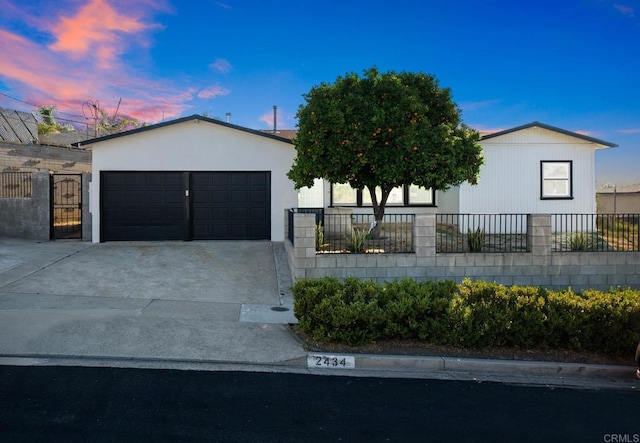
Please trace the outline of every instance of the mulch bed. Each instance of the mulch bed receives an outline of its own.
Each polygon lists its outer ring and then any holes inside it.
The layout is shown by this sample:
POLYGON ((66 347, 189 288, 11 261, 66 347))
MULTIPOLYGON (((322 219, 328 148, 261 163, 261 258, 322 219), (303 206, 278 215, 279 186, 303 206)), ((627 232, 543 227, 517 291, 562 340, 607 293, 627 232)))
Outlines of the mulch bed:
POLYGON ((478 358, 508 360, 539 361, 574 363, 635 366, 634 359, 635 349, 631 349, 628 358, 607 356, 595 353, 556 349, 487 348, 478 349, 458 348, 450 346, 435 345, 418 341, 404 340, 387 340, 357 347, 353 347, 332 343, 321 343, 314 340, 307 334, 301 331, 296 326, 290 326, 291 333, 301 342, 307 351, 331 353, 370 354, 453 357, 466 358, 478 358))

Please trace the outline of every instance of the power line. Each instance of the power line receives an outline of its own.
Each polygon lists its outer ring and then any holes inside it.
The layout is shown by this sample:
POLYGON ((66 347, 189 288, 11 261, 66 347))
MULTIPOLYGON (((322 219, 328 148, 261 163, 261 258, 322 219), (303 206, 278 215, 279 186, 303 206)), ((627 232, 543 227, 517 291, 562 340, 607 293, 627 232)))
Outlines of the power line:
MULTIPOLYGON (((25 100, 18 99, 5 93, 1 91, 0 90, 0 95, 2 95, 12 100, 31 106, 37 108, 41 107, 40 106, 35 104, 24 101, 25 100)), ((66 112, 60 111, 56 111, 57 114, 63 114, 76 118, 83 118, 83 116, 66 112)), ((79 123, 81 122, 77 122, 75 123, 79 123)))
POLYGON ((37 105, 30 103, 24 101, 11 96, 1 91, 0 90, 0 95, 2 95, 8 98, 21 103, 29 105, 29 106, 38 107, 37 105))
MULTIPOLYGON (((58 121, 62 121, 80 124, 83 125, 87 125, 91 123, 87 121, 83 121, 85 122, 65 118, 56 116, 55 120, 58 121)), ((21 121, 19 118, 5 114, 5 118, 16 121, 21 121)), ((23 111, 18 111, 21 112, 25 112, 23 111)))

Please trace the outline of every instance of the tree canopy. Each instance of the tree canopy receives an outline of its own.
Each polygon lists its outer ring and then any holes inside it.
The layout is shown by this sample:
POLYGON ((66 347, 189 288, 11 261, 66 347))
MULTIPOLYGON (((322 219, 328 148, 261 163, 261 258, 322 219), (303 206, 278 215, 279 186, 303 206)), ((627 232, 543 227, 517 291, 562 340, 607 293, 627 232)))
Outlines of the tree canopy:
POLYGON ((440 87, 435 77, 422 73, 400 72, 380 73, 375 67, 365 70, 362 78, 353 72, 339 78, 332 84, 320 83, 303 96, 306 102, 297 109, 298 130, 294 143, 297 155, 288 175, 298 188, 312 186, 315 178, 324 178, 333 183, 348 183, 355 189, 368 189, 371 195, 376 220, 381 221, 388 196, 393 188, 404 185, 415 185, 436 190, 446 190, 466 181, 476 185, 483 159, 478 133, 462 123, 459 107, 452 101, 450 89, 440 87), (382 190, 382 197, 378 200, 375 192, 376 186, 382 190))
POLYGON ((75 131, 74 127, 70 125, 59 124, 55 119, 54 113, 55 109, 55 105, 51 105, 47 106, 41 106, 36 110, 42 120, 38 122, 38 134, 42 135, 54 132, 70 132, 75 131))

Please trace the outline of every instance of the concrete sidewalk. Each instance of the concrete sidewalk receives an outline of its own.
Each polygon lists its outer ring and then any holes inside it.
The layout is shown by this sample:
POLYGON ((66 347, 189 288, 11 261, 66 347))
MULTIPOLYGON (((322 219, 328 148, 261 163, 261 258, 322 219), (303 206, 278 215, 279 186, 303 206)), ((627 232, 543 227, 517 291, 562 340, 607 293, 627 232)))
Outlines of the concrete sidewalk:
POLYGON ((282 244, 267 242, 148 242, 95 244, 71 241, 38 243, 30 241, 0 238, 0 364, 79 365, 228 370, 253 370, 345 375, 365 375, 484 380, 531 384, 537 383, 566 386, 612 387, 626 389, 640 388, 632 366, 617 366, 434 357, 351 354, 345 357, 353 361, 353 368, 318 367, 311 364, 310 355, 289 331, 287 325, 296 321, 292 311, 291 280, 282 244))

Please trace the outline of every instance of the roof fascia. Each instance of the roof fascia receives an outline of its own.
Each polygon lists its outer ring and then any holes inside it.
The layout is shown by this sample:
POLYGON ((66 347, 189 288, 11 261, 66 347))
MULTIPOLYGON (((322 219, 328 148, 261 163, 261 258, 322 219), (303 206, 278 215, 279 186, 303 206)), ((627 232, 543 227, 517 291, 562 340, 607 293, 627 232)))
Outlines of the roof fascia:
POLYGON ((486 140, 530 128, 537 127, 580 139, 593 143, 608 147, 616 147, 619 145, 581 134, 556 127, 535 121, 537 122, 534 122, 523 125, 502 131, 482 136, 480 140, 486 140))
POLYGON ((240 126, 195 114, 190 116, 176 119, 156 124, 137 128, 127 131, 100 137, 83 141, 77 144, 78 147, 91 145, 118 138, 136 134, 164 127, 191 121, 201 121, 214 124, 252 134, 272 139, 290 144, 293 144, 290 139, 272 134, 240 126))

